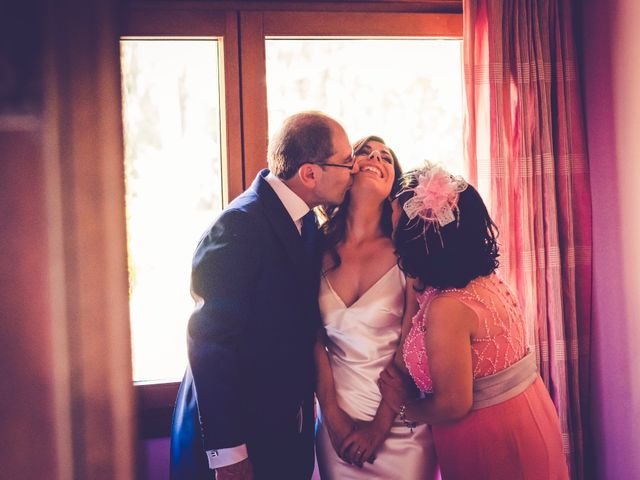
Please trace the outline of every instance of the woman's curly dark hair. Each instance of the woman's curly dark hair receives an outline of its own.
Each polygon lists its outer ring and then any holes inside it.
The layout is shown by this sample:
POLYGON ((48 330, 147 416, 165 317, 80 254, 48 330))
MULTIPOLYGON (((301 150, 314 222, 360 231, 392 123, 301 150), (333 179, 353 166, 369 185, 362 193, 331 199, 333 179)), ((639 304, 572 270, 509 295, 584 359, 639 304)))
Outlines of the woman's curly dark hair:
MULTIPOLYGON (((425 222, 419 216, 410 221, 402 206, 414 195, 412 191, 403 192, 398 197, 401 214, 394 238, 399 267, 410 277, 419 279, 423 287, 433 287, 439 289, 466 287, 474 278, 488 275, 496 270, 499 264, 498 258, 499 254, 497 241, 498 229, 492 220, 480 195, 471 184, 459 194, 455 221, 439 228, 439 233, 432 225, 425 229, 425 222)), ((405 187, 412 188, 416 186, 419 172, 415 171, 405 175, 405 187)))
MULTIPOLYGON (((324 214, 327 218, 327 222, 322 225, 323 239, 323 251, 328 252, 334 262, 330 270, 334 269, 340 266, 341 260, 337 250, 338 244, 344 240, 346 233, 346 221, 350 203, 350 192, 348 191, 341 205, 324 208, 324 214)), ((394 172, 395 176, 390 195, 384 202, 381 218, 381 227, 383 234, 391 238, 393 230, 392 219, 392 211, 391 202, 400 190, 401 180, 403 173, 395 153, 391 148, 389 148, 393 161, 394 172)), ((379 142, 386 145, 385 141, 380 137, 371 135, 361 139, 354 143, 353 147, 354 155, 358 154, 365 146, 368 142, 373 141, 379 142)))

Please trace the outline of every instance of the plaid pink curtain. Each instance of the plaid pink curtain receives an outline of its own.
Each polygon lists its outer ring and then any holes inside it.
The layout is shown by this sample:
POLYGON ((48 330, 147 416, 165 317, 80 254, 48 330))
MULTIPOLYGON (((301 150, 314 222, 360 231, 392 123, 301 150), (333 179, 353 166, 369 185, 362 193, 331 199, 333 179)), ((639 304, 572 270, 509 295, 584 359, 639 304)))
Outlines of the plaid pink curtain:
POLYGON ((551 394, 560 416, 565 450, 573 479, 583 479, 585 472, 584 441, 588 425, 590 320, 591 316, 591 200, 570 0, 464 0, 464 59, 466 95, 465 154, 470 180, 477 185, 500 229, 502 275, 517 289, 525 314, 530 345, 536 350, 541 374, 551 394))

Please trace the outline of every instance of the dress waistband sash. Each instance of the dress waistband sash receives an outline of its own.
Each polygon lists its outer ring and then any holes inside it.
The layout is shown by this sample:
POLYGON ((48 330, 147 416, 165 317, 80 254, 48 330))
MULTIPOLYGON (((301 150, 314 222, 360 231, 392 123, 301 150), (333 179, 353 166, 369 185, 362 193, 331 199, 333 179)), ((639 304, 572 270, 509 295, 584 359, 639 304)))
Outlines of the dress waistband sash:
POLYGON ((492 375, 476 379, 473 383, 473 404, 471 409, 474 410, 495 405, 510 399, 520 394, 534 382, 538 375, 535 354, 534 352, 529 352, 520 360, 509 367, 492 375))

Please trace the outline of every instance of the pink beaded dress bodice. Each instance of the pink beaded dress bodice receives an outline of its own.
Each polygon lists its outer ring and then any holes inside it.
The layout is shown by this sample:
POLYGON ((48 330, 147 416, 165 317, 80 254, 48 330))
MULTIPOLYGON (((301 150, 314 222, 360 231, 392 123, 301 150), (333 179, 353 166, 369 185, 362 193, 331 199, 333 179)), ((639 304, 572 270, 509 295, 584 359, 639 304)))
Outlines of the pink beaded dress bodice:
POLYGON ((450 289, 440 290, 429 288, 418 295, 419 310, 412 320, 412 327, 403 345, 403 355, 405 363, 418 388, 425 392, 431 392, 433 388, 424 341, 425 334, 429 328, 427 314, 430 302, 437 297, 444 296, 455 298, 473 310, 476 314, 478 321, 475 335, 471 339, 471 348, 473 375, 474 379, 494 374, 510 366, 522 358, 527 350, 523 318, 516 297, 498 275, 494 273, 488 276, 476 278, 463 289, 450 289))

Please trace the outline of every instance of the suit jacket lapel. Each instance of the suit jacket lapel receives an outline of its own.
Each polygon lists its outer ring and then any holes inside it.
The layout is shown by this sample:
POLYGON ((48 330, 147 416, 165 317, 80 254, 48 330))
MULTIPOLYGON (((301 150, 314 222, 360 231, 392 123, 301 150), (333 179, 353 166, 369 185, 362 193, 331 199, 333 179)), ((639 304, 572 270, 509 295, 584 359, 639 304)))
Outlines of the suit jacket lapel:
POLYGON ((264 178, 268 173, 266 169, 260 172, 251 186, 266 212, 268 220, 272 225, 278 237, 283 244, 286 252, 294 264, 300 268, 304 267, 304 251, 301 237, 292 219, 282 203, 276 194, 264 178))

